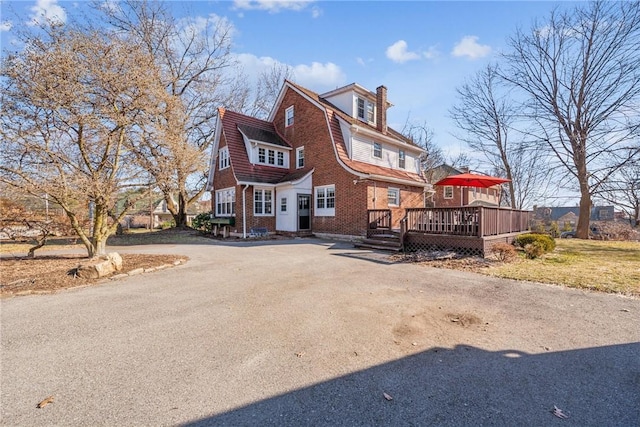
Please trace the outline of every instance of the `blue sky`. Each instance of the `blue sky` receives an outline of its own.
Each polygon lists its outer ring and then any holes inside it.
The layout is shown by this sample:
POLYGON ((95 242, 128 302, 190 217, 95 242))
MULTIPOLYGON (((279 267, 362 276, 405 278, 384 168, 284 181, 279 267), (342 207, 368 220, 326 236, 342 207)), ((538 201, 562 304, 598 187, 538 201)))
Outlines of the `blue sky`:
MULTIPOLYGON (((296 82, 319 93, 354 82, 373 90, 381 84, 387 86, 389 101, 395 105, 388 111, 389 124, 400 131, 407 118, 419 124, 425 123, 435 131, 435 142, 452 156, 465 148, 452 134, 455 128, 447 112, 455 102, 455 89, 506 49, 507 39, 518 27, 529 28, 535 19, 546 19, 554 6, 571 7, 571 3, 538 1, 465 2, 411 1, 321 1, 237 0, 233 1, 215 1, 169 2, 177 16, 189 15, 213 19, 226 19, 233 27, 233 52, 243 64, 246 73, 253 77, 276 62, 293 66, 296 82)), ((11 48, 12 30, 39 16, 56 16, 63 20, 87 6, 87 2, 69 2, 53 0, 1 1, 0 35, 3 48, 11 48)))

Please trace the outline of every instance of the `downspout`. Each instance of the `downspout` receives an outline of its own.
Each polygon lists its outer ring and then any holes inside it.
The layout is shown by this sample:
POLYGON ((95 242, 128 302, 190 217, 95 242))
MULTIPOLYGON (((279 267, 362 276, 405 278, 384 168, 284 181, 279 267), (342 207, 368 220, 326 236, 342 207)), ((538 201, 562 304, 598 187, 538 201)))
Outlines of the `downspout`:
POLYGON ((246 239, 247 235, 246 234, 246 190, 248 189, 249 185, 250 184, 245 184, 245 186, 242 191, 243 214, 243 239, 246 239))
POLYGON ((373 208, 375 211, 376 207, 377 189, 376 181, 374 179, 374 189, 373 204, 373 208))

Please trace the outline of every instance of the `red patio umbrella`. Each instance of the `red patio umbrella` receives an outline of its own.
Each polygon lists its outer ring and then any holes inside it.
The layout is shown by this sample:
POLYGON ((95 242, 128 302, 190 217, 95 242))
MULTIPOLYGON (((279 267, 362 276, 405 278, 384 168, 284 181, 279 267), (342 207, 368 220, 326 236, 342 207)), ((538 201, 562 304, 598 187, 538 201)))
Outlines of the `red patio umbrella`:
MULTIPOLYGON (((464 174, 451 175, 435 183, 434 185, 445 185, 465 187, 470 187, 487 188, 511 181, 509 179, 471 173, 462 173, 464 174)), ((461 205, 463 202, 461 196, 461 205)))

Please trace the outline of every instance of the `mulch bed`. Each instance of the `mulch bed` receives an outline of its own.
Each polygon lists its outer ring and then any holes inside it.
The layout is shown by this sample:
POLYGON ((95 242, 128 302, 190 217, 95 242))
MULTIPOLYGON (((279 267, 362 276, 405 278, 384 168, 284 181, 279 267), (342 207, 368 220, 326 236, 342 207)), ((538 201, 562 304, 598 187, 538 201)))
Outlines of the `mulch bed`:
MULTIPOLYGON (((42 255, 34 258, 20 257, 6 257, 0 258, 0 296, 8 296, 17 294, 54 292, 61 289, 95 284, 105 279, 82 279, 74 276, 73 271, 81 262, 88 261, 85 255, 42 255)), ((148 269, 167 264, 172 266, 177 261, 185 262, 188 258, 184 256, 170 255, 121 254, 123 261, 123 269, 115 274, 122 274, 139 268, 148 269)))

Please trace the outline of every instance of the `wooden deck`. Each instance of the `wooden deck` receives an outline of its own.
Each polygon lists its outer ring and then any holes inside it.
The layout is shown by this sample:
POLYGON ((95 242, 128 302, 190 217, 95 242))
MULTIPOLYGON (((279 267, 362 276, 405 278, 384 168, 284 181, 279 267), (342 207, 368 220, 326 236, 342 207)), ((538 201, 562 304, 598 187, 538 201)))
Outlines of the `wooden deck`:
MULTIPOLYGON (((437 208, 414 208, 406 209, 405 217, 401 220, 400 239, 403 250, 409 251, 452 249, 464 253, 484 256, 489 254, 492 246, 499 242, 511 243, 516 235, 529 231, 529 225, 531 212, 504 208, 476 206, 472 207, 437 208)), ((386 234, 391 232, 391 212, 387 210, 370 210, 368 214, 368 223, 367 238, 373 237, 377 234, 386 234)))

